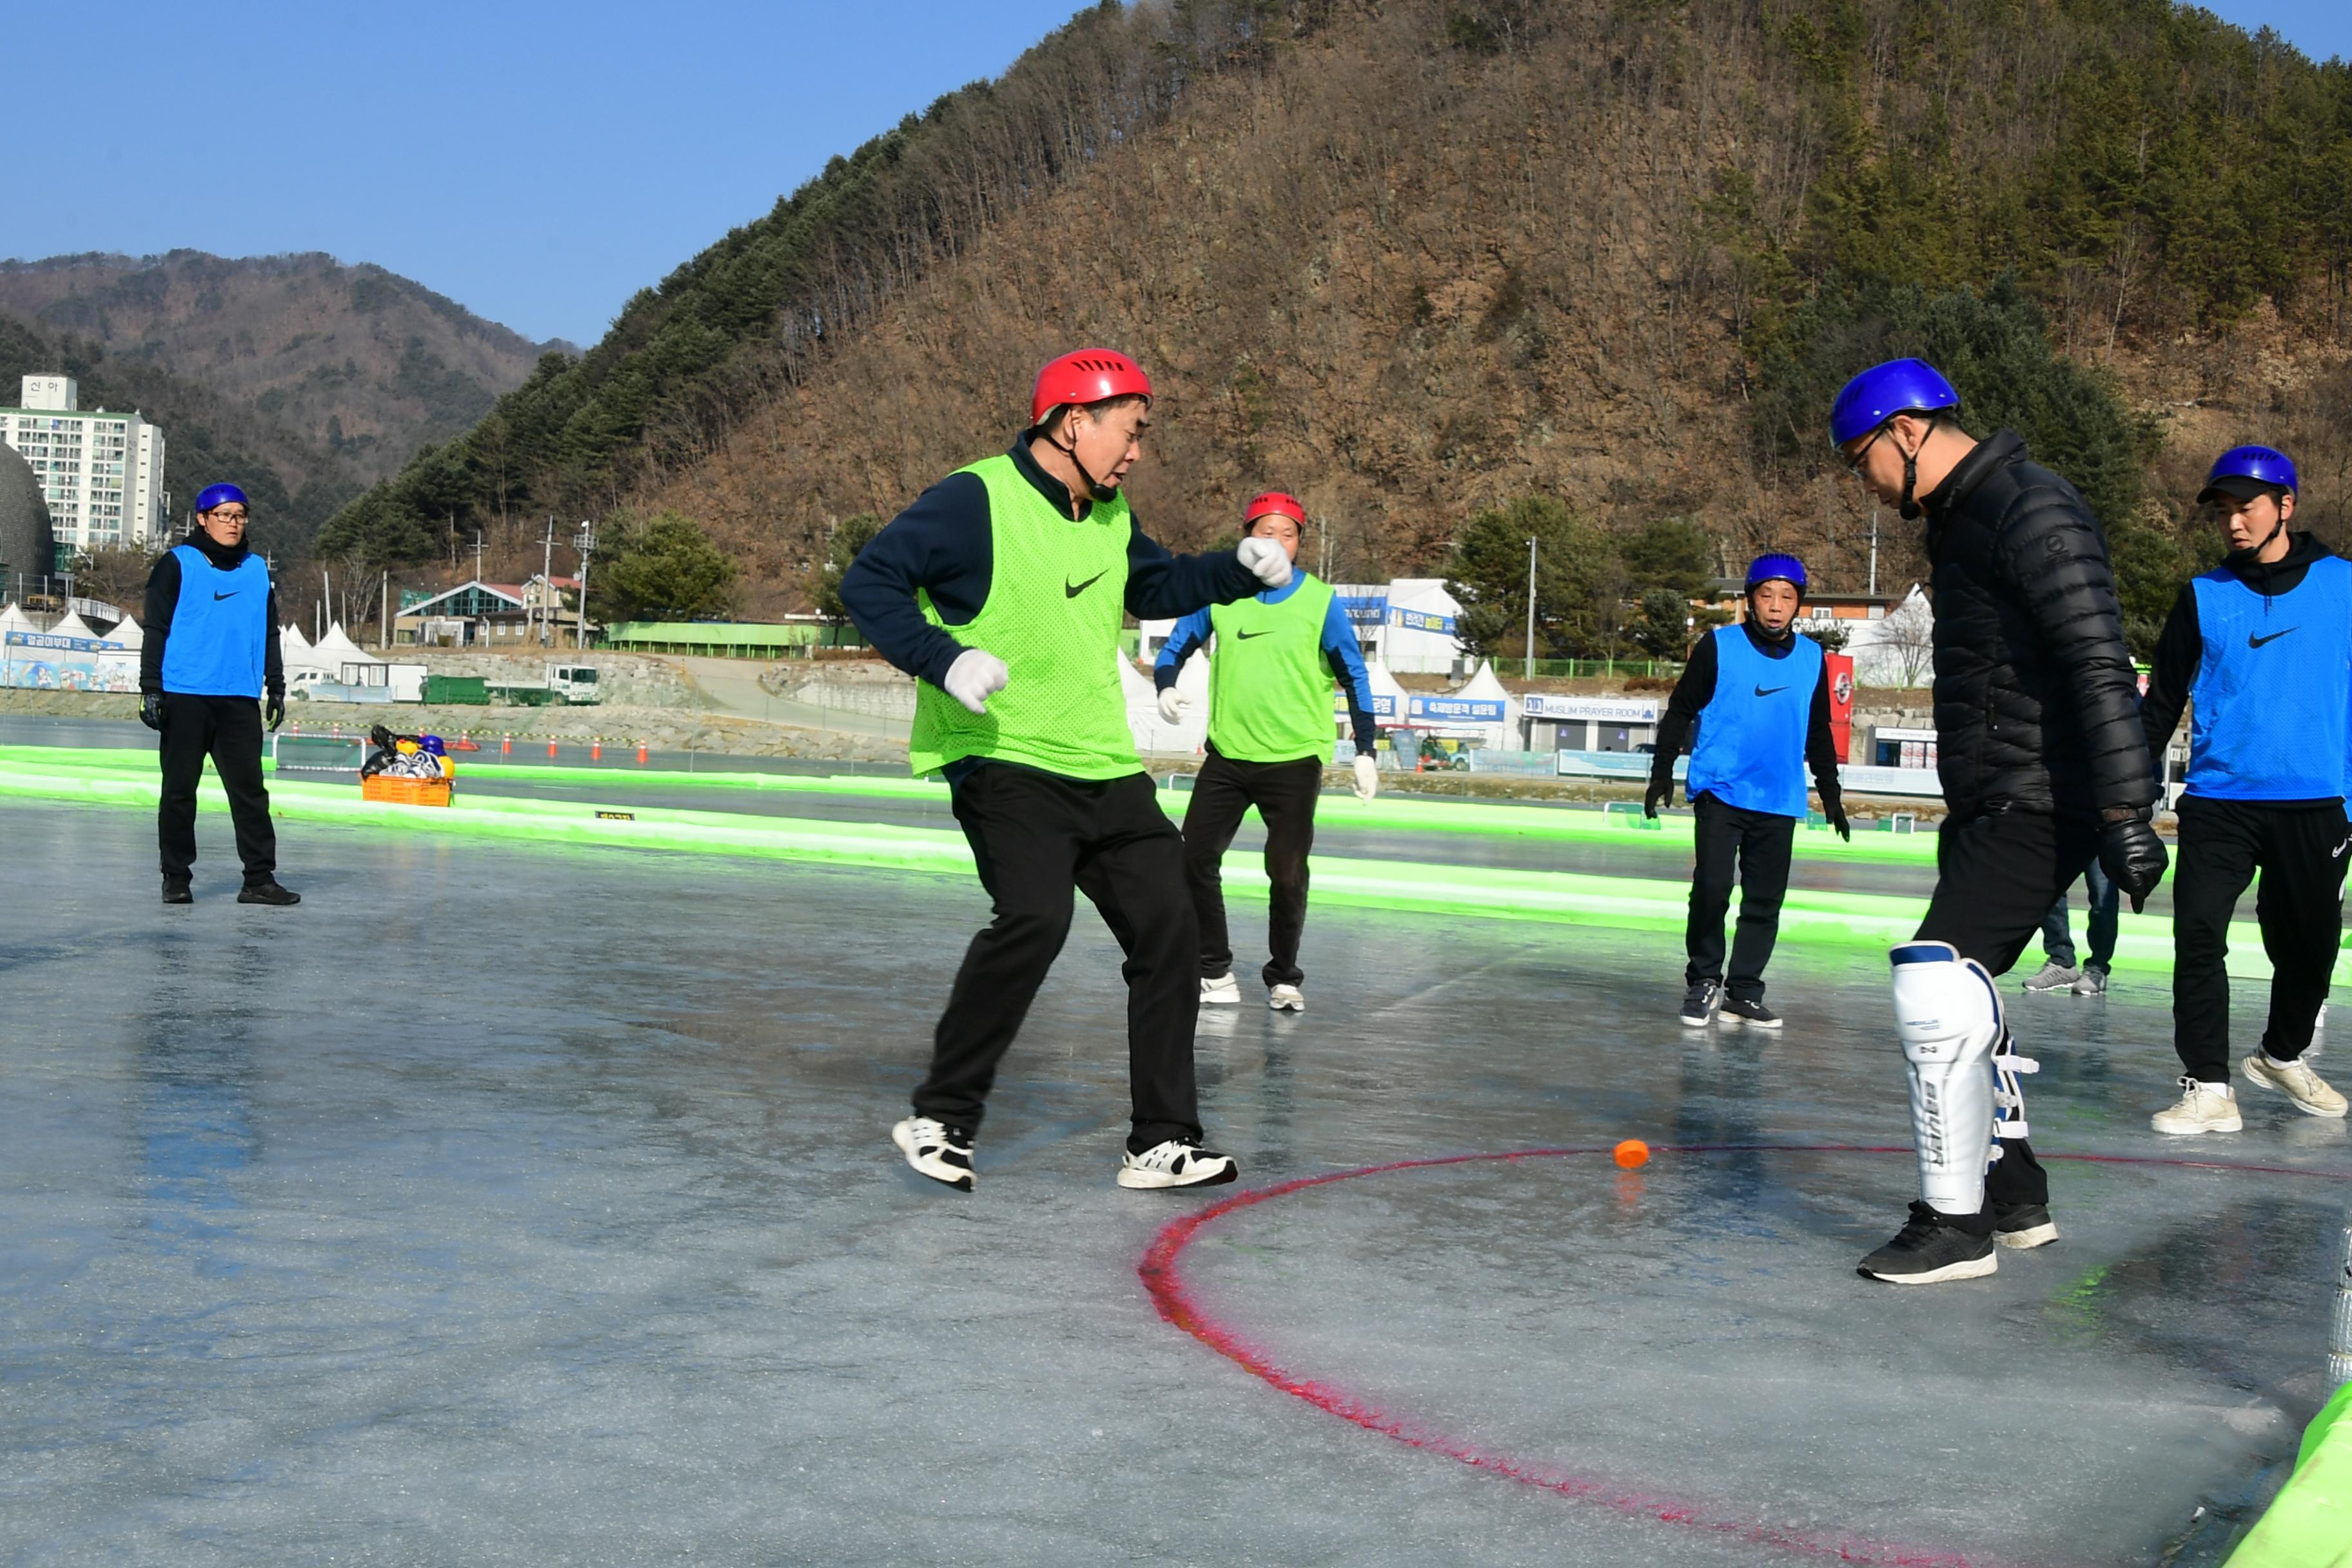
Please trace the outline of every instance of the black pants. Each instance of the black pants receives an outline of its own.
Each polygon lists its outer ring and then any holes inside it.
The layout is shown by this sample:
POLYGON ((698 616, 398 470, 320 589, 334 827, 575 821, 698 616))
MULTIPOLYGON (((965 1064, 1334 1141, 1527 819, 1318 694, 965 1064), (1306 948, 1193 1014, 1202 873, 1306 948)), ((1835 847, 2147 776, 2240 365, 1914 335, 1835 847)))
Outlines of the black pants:
POLYGON ((1696 863, 1686 930, 1686 984, 1725 978, 1724 921, 1733 890, 1735 862, 1741 892, 1727 993, 1733 999, 1761 1001, 1765 988, 1761 974, 1776 943, 1778 921, 1788 882, 1796 818, 1732 806, 1711 794, 1702 794, 1695 804, 1696 863))
POLYGON ((196 791, 207 754, 226 792, 246 885, 262 885, 275 879, 275 837, 262 772, 263 721, 258 700, 170 693, 164 697, 160 747, 162 782, 158 813, 161 871, 166 879, 185 880, 190 877, 197 851, 195 835, 196 791))
POLYGON ((2174 999, 2176 1047, 2187 1075, 2210 1084, 2230 1082, 2229 983, 2225 969, 2228 925, 2240 897, 2259 868, 2256 912, 2264 948, 2273 966, 2269 1016, 2262 1048, 2275 1060, 2294 1060, 2309 1048, 2316 1013, 2326 1000, 2340 941, 2343 889, 2352 831, 2339 801, 2315 805, 2269 805, 2183 796, 2179 804, 2179 860, 2173 885, 2175 940, 2174 999))
MULTIPOLYGON (((2088 959, 2084 967, 2104 972, 2109 971, 2119 931, 2120 891, 2095 859, 2085 871, 2084 881, 2088 900, 2088 959)), ((2042 945, 2046 959, 2066 969, 2075 967, 2076 951, 2071 933, 2069 895, 2062 893, 2043 919, 2042 945)))
MULTIPOLYGON (((1916 940, 1948 942, 1962 958, 1974 959, 1996 977, 2010 970, 2037 931, 2053 902, 2067 890, 2097 856, 2097 826, 2089 821, 2011 810, 1996 810, 1959 822, 1948 819, 1937 837, 1937 885, 1916 940)), ((1990 1231, 1993 1206, 2048 1203, 2048 1176, 2025 1139, 2002 1142, 2002 1157, 1991 1164, 1987 1182, 1987 1210, 1961 1227, 1990 1231)))
POLYGON ((1227 758, 1210 746, 1194 785, 1183 824, 1185 873, 1200 931, 1199 974, 1212 979, 1230 973, 1234 960, 1222 891, 1221 864, 1248 806, 1256 805, 1265 827, 1265 868, 1271 885, 1269 960, 1261 972, 1265 985, 1300 985, 1305 975, 1297 963, 1307 908, 1315 816, 1323 765, 1317 756, 1277 763, 1251 763, 1227 758))
POLYGON ((1199 989, 1193 969, 1197 929, 1181 875, 1182 845, 1147 774, 1088 783, 1011 764, 989 763, 976 767, 952 786, 952 808, 971 847, 996 917, 970 944, 937 1029, 931 1070, 912 1099, 918 1113, 976 1131, 994 1075, 1070 930, 1076 889, 1094 902, 1126 954, 1132 1127, 1128 1147, 1138 1152, 1173 1137, 1200 1138, 1193 1052, 1199 989))

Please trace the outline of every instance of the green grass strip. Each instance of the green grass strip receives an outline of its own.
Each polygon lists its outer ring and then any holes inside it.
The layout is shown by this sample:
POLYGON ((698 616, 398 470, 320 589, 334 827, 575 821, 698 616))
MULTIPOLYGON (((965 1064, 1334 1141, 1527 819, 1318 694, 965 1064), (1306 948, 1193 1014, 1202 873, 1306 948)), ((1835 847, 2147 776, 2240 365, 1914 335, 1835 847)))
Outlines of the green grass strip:
MULTIPOLYGON (((970 852, 961 833, 939 829, 634 806, 632 820, 602 819, 594 804, 477 795, 449 808, 423 808, 366 802, 352 785, 280 780, 272 787, 273 812, 282 818, 387 830, 565 845, 723 855, 959 876, 972 874, 970 852)), ((1685 921, 1688 891, 1685 879, 1649 879, 1318 856, 1313 860, 1314 897, 1323 904, 1486 919, 1528 920, 1679 935, 1685 921)), ((1923 898, 1793 889, 1784 900, 1780 933, 1784 942, 1880 952, 1912 936, 1924 908, 1923 898)), ((154 775, 114 770, 27 769, 0 761, 0 797, 58 799, 152 809, 159 789, 154 775)), ((2127 973, 2169 973, 2173 945, 2168 919, 2124 914, 2115 967, 2127 973)), ((2255 925, 2239 921, 2231 927, 2232 975, 2261 980, 2270 973, 2255 925)), ((1267 885, 1256 856, 1230 854, 1223 873, 1230 891, 1264 899, 1267 885)), ((226 811, 226 798, 209 778, 199 796, 206 809, 226 811)), ((2352 960, 2339 957, 2336 978, 2352 982, 2352 960)))

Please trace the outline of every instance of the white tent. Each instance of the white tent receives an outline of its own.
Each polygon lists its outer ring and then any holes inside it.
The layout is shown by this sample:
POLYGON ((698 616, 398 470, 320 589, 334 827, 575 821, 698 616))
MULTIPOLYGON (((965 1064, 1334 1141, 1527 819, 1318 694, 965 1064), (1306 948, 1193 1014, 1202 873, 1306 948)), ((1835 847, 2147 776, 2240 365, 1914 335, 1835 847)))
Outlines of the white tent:
POLYGON ((1121 681, 1131 731, 1139 750, 1150 752, 1198 754, 1206 738, 1208 714, 1209 660, 1205 654, 1197 652, 1180 671, 1176 688, 1190 702, 1178 724, 1171 725, 1159 713, 1156 678, 1139 669, 1132 659, 1120 656, 1121 681))
POLYGON ((280 631, 280 658, 290 685, 306 686, 320 679, 332 681, 340 679, 340 663, 323 660, 298 626, 287 625, 280 631))
POLYGON ((93 641, 103 640, 96 631, 81 619, 78 613, 69 612, 50 628, 47 635, 58 637, 93 641))
POLYGON ((1377 709, 1382 697, 1389 699, 1389 711, 1379 715, 1393 723, 1402 723, 1408 716, 1408 695, 1381 658, 1372 658, 1367 662, 1367 674, 1377 709))
POLYGON ((0 608, 0 637, 9 632, 34 633, 38 629, 23 611, 19 605, 12 602, 0 608))
POLYGON ((121 645, 126 651, 135 651, 143 647, 143 632, 136 621, 127 616, 105 635, 104 640, 121 645))
POLYGON ((340 624, 331 625, 329 631, 310 653, 310 662, 327 672, 324 679, 340 680, 343 665, 380 665, 386 661, 366 652, 349 637, 340 624))
POLYGON ((1461 651, 1455 634, 1460 606, 1446 588, 1444 579, 1394 579, 1390 584, 1382 650, 1384 659, 1394 668, 1407 672, 1444 674, 1451 670, 1461 651))
POLYGON ((1520 750, 1519 732, 1515 721, 1517 700, 1501 683, 1494 671, 1491 661, 1484 661, 1470 681, 1452 695, 1458 699, 1501 703, 1504 717, 1501 723, 1490 727, 1486 742, 1488 747, 1497 750, 1520 750))

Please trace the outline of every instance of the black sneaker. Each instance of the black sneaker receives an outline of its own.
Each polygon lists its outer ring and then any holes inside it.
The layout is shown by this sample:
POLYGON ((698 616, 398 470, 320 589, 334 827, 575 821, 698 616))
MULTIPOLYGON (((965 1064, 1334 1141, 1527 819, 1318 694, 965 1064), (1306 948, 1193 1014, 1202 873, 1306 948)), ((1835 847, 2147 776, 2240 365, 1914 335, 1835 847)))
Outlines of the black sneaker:
POLYGON ((1706 1027, 1713 1022, 1722 1004, 1722 988, 1719 981, 1705 980, 1688 986, 1679 1015, 1681 1025, 1689 1027, 1706 1027))
POLYGON ((1721 1003, 1717 1022, 1725 1026, 1743 1026, 1777 1031, 1783 1026, 1783 1020, 1759 999, 1729 998, 1721 1003))
POLYGON ((2038 1204, 1997 1205, 1993 1205, 1994 1238, 1999 1246, 2014 1249, 2029 1249, 2047 1245, 2059 1238, 2059 1232, 2045 1205, 2038 1204))
POLYGON ((1909 1206, 1910 1219, 1894 1239, 1862 1260, 1857 1271, 1864 1277, 1901 1285, 1922 1285, 1982 1277, 1997 1272, 1998 1259, 1992 1236, 1976 1237, 1959 1229, 1925 1201, 1914 1200, 1909 1206))
POLYGON ((300 896, 272 880, 263 883, 247 885, 240 890, 236 901, 242 904, 252 904, 285 907, 300 903, 300 896))
POLYGON ((165 877, 162 884, 162 901, 168 905, 194 903, 190 879, 165 877))

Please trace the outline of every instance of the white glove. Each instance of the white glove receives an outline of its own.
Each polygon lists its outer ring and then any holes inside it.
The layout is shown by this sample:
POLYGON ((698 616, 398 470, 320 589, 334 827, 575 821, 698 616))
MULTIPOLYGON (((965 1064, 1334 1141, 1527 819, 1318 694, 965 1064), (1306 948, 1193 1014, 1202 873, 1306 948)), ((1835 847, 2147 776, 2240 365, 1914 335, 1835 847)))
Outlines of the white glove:
POLYGON ((1008 668, 1001 659, 981 648, 969 648, 949 667, 941 689, 971 712, 978 716, 986 712, 985 699, 1005 689, 1009 681, 1008 668))
POLYGON ((1358 799, 1369 802, 1377 795, 1379 786, 1376 759, 1371 754, 1359 753, 1353 760, 1354 782, 1353 788, 1358 799))
POLYGON ((1253 573, 1267 589, 1279 588, 1288 584, 1292 576, 1292 567, 1288 555, 1277 542, 1265 537, 1253 535, 1243 540, 1236 552, 1240 563, 1253 573))
POLYGON ((1181 711, 1190 705, 1190 700, 1181 695, 1173 686, 1159 691, 1157 701, 1160 714, 1163 721, 1171 725, 1179 725, 1182 722, 1181 711))

